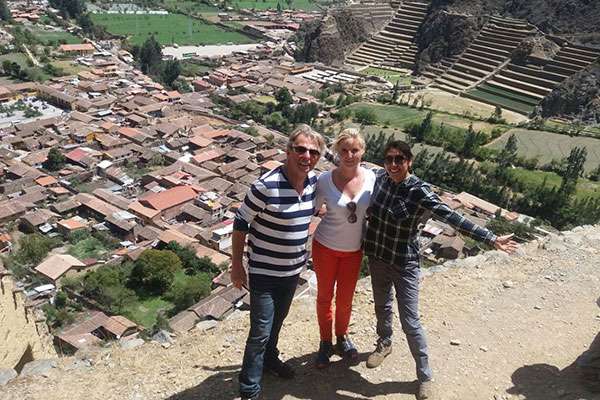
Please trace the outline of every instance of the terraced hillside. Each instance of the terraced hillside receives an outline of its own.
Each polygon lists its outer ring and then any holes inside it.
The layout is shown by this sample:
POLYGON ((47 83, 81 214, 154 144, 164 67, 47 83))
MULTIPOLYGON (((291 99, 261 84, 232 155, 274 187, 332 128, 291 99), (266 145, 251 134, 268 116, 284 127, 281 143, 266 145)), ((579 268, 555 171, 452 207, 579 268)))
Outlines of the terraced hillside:
POLYGON ((551 93, 553 89, 566 79, 584 69, 600 56, 600 50, 567 44, 560 49, 554 58, 542 67, 533 65, 522 66, 510 63, 489 79, 475 88, 466 92, 465 96, 515 111, 528 114, 547 96, 551 93))
POLYGON ((434 86, 452 93, 459 94, 474 87, 494 74, 505 65, 509 63, 511 54, 523 39, 532 32, 532 27, 526 22, 507 18, 491 17, 474 41, 445 72, 434 80, 434 86))
POLYGON ((417 50, 412 44, 416 33, 422 23, 427 11, 429 4, 421 2, 410 1, 406 1, 399 4, 398 8, 392 19, 382 29, 361 45, 351 54, 346 57, 346 62, 350 64, 359 65, 378 65, 383 64, 395 66, 404 61, 410 61, 412 56, 413 61, 417 50))

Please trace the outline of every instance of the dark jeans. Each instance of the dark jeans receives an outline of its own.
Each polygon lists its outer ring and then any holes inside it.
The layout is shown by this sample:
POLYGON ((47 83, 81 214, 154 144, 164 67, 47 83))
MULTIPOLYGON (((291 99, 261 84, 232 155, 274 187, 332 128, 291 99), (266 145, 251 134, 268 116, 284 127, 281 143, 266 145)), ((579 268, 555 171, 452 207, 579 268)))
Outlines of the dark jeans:
POLYGON ((279 335, 283 322, 287 315, 297 286, 299 275, 281 278, 255 274, 251 274, 249 278, 250 296, 250 314, 251 326, 245 349, 242 368, 239 376, 240 394, 245 397, 251 397, 259 393, 261 389, 260 385, 263 371, 263 366, 278 358, 277 346, 279 335))
POLYGON ((416 371, 419 381, 424 382, 432 379, 432 372, 429 366, 427 345, 425 334, 420 322, 418 308, 419 280, 420 268, 418 262, 413 262, 400 266, 388 264, 372 258, 369 263, 377 323, 377 332, 379 340, 387 344, 391 344, 393 329, 393 313, 392 309, 394 298, 392 288, 393 287, 398 305, 399 315, 402 328, 406 336, 409 348, 416 363, 416 371))

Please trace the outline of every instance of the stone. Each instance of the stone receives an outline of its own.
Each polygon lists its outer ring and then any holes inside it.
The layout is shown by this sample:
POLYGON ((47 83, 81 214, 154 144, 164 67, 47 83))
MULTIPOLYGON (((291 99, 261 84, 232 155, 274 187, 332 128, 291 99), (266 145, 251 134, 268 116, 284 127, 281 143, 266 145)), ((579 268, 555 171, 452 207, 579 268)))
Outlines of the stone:
POLYGON ((120 344, 121 348, 126 349, 133 349, 141 346, 145 343, 143 339, 139 338, 134 338, 136 339, 132 339, 120 340, 120 344))
POLYGON ((35 360, 28 363, 24 366, 21 372, 20 376, 48 376, 49 372, 57 366, 56 360, 52 359, 43 359, 41 360, 35 360))
POLYGON ((511 281, 509 280, 502 283, 502 284, 504 288, 512 288, 514 287, 514 283, 511 281))
POLYGON ((542 308, 541 306, 537 305, 536 306, 535 304, 534 309, 539 310, 543 309, 542 308))
POLYGON ((69 371, 73 370, 89 368, 92 366, 92 361, 89 359, 74 359, 73 362, 65 366, 65 371, 69 371))
POLYGON ((484 346, 480 346, 479 349, 484 352, 488 352, 489 351, 488 347, 484 346))
POLYGON ((14 369, 10 368, 8 369, 0 369, 0 386, 4 386, 5 385, 12 380, 17 377, 17 373, 14 369))
POLYGON ((217 326, 217 321, 215 320, 203 320, 205 321, 201 321, 196 324, 196 329, 197 329, 203 332, 213 329, 217 326))
POLYGON ((157 342, 162 345, 167 344, 171 345, 170 344, 174 343, 174 338, 173 340, 172 335, 170 332, 161 329, 156 333, 152 336, 152 340, 157 342))
POLYGON ((461 345, 461 341, 456 339, 454 339, 450 341, 450 344, 454 346, 459 346, 461 345))

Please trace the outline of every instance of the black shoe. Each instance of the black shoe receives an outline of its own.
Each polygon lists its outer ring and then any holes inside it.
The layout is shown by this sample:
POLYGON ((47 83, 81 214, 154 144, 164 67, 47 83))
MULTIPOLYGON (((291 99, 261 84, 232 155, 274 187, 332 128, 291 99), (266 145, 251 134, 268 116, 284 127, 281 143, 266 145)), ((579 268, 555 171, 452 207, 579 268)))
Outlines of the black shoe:
POLYGON ((292 379, 295 377, 295 373, 293 369, 288 365, 279 360, 280 359, 276 359, 265 362, 264 366, 264 370, 270 372, 279 377, 283 379, 292 379))
POLYGON ((240 400, 258 400, 259 396, 259 394, 255 394, 254 396, 249 397, 242 395, 240 398, 240 400))
POLYGON ((352 342, 347 335, 343 336, 338 336, 335 348, 336 353, 340 356, 347 359, 354 360, 358 359, 358 352, 355 346, 352 342))
POLYGON ((316 368, 321 369, 329 366, 330 362, 330 358, 335 352, 331 341, 321 341, 319 349, 316 360, 316 368))

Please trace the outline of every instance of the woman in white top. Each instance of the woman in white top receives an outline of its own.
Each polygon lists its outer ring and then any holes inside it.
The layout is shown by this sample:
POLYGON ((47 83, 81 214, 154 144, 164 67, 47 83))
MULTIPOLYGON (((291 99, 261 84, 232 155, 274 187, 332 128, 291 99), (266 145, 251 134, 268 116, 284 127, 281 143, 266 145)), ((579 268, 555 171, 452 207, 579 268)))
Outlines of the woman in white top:
POLYGON ((358 352, 348 337, 347 332, 351 314, 353 296, 360 269, 362 258, 361 249, 365 217, 376 177, 372 171, 360 166, 365 149, 365 140, 356 129, 345 129, 336 138, 333 148, 339 159, 339 165, 331 171, 320 174, 317 185, 316 210, 325 204, 326 212, 314 235, 312 250, 313 264, 317 279, 317 312, 321 341, 316 363, 317 368, 323 368, 329 365, 329 358, 335 353, 354 360, 358 357, 358 352), (337 340, 335 348, 332 343, 332 328, 333 320, 332 301, 335 292, 335 333, 337 340))

